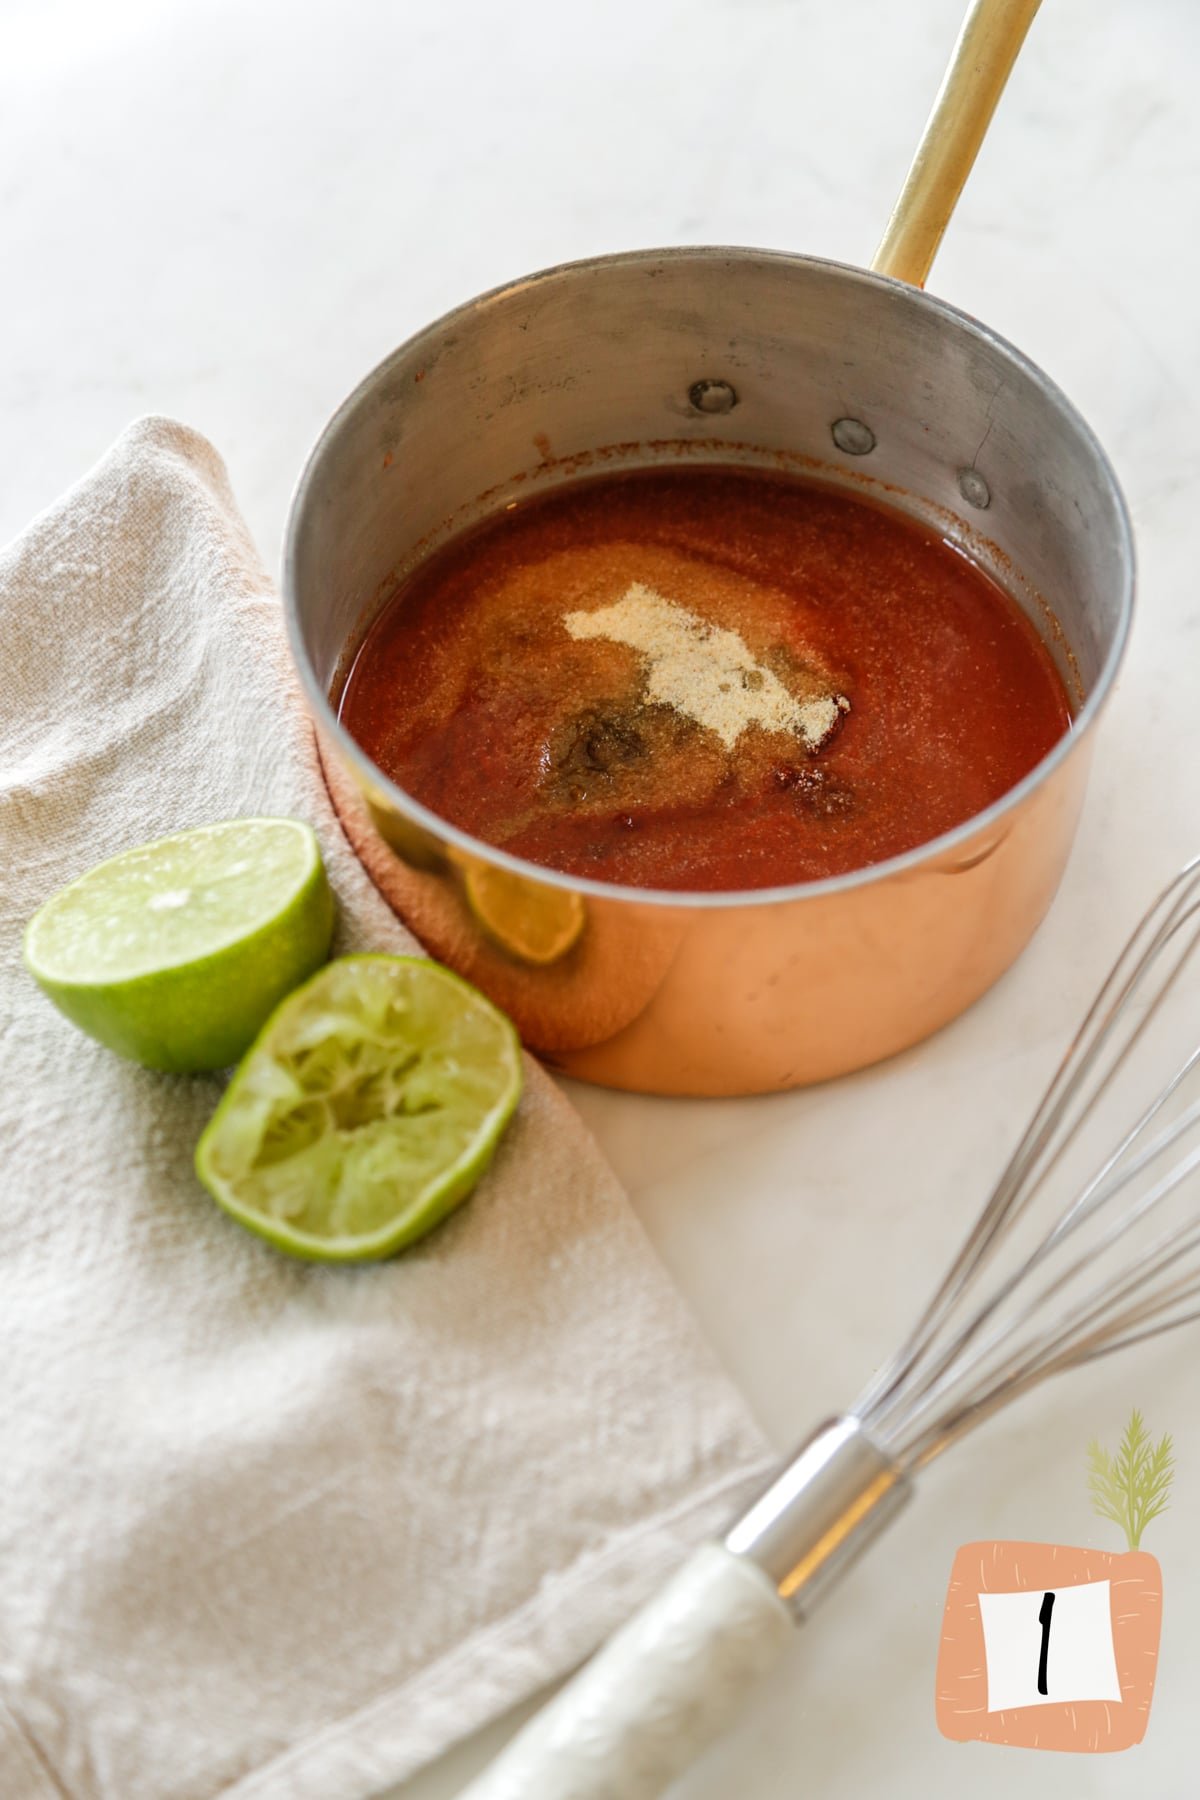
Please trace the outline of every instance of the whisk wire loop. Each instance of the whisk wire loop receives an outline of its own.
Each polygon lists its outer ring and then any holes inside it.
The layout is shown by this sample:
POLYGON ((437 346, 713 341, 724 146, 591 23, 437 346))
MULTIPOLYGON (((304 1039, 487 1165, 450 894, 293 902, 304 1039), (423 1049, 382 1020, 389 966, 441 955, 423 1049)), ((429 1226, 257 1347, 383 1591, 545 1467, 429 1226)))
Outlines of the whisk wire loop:
POLYGON ((1148 911, 1118 956, 986 1204, 906 1341, 860 1397, 853 1413, 903 1469, 919 1467, 1015 1397, 1052 1374, 1200 1318, 1200 1313, 1200 1219, 1200 1097, 1189 1098, 1189 1083, 1200 1074, 1200 1003, 1194 1024, 1184 1010, 1185 1048, 1169 1062, 1155 1039, 1200 939, 1200 864, 1200 857, 1187 866, 1148 911), (1184 1216, 1147 1235, 1148 1221, 1164 1216, 1175 1203, 1184 1216), (1148 1099, 1142 1085, 1144 1064, 1150 1067, 1152 1088, 1148 1099))

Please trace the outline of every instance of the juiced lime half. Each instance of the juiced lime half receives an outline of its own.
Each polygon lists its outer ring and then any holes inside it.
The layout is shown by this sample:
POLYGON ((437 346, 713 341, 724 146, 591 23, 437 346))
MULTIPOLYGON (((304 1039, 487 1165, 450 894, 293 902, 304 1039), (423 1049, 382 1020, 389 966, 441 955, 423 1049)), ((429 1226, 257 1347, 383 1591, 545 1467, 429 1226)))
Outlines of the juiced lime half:
POLYGON ((414 958, 361 954, 332 962, 281 1004, 240 1066, 197 1147, 196 1170, 213 1197, 243 1225, 296 1256, 327 1262, 385 1258, 426 1234, 469 1195, 486 1168, 521 1095, 522 1073, 519 1040, 510 1021, 469 984, 434 963, 414 958))
POLYGON ((334 907, 316 839, 310 827, 292 819, 250 818, 204 826, 123 853, 89 870, 47 901, 27 927, 24 944, 25 964, 50 999, 78 1026, 117 1052, 153 1068, 183 1073, 225 1067, 239 1060, 279 1001, 322 964, 329 952, 334 907))

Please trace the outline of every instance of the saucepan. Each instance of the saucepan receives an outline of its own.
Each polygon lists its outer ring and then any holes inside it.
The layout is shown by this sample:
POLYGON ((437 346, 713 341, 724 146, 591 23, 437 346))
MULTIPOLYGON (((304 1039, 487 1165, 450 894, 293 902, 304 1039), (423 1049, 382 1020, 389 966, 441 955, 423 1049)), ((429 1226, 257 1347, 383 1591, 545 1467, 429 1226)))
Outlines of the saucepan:
POLYGON ((899 1051, 950 1021, 1000 977, 1032 936, 1060 883, 1084 793, 1096 721, 1113 686, 1130 625, 1135 569, 1128 513, 1112 468, 1084 419, 1044 372, 985 324, 922 290, 922 282, 1038 0, 975 0, 887 234, 870 271, 808 256, 721 247, 633 251, 552 268, 474 299, 408 339, 361 383, 324 430, 298 483, 285 535, 284 594, 290 640, 336 805, 366 867, 432 953, 473 981, 512 1015, 529 1047, 561 1071, 615 1088, 713 1096, 777 1090, 838 1075, 899 1051), (1017 787, 957 829, 900 857, 834 879, 746 892, 657 892, 560 875, 474 840, 418 803, 377 768, 337 721, 338 688, 365 629, 410 569, 460 530, 507 505, 582 477, 683 461, 792 470, 912 514, 964 549, 1026 609, 1055 660, 1075 706, 1072 728, 1017 787), (558 952, 538 921, 577 918, 558 952), (478 894, 502 891, 505 918, 490 917, 478 894))

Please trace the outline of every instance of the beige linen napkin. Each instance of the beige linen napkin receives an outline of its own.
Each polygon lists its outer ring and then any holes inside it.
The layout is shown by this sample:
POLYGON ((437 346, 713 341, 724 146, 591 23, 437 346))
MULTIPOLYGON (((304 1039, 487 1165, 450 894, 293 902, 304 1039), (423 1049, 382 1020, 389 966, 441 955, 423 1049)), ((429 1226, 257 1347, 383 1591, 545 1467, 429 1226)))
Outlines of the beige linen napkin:
POLYGON ((713 1364, 597 1151, 550 1080, 533 1064, 517 1119, 476 1196, 432 1238, 392 1264, 340 1271, 296 1264, 245 1234, 213 1206, 191 1173, 191 1151, 220 1083, 145 1073, 79 1036, 41 997, 18 965, 22 924, 52 889, 103 856, 178 828, 245 813, 307 817, 319 832, 342 913, 337 950, 414 947, 351 855, 329 806, 283 647, 278 610, 211 446, 178 424, 150 419, 131 428, 99 466, 0 558, 0 1796, 188 1800, 221 1794, 245 1800, 353 1800, 388 1785, 583 1656, 700 1536, 715 1531, 762 1477, 764 1445, 738 1397, 713 1364))

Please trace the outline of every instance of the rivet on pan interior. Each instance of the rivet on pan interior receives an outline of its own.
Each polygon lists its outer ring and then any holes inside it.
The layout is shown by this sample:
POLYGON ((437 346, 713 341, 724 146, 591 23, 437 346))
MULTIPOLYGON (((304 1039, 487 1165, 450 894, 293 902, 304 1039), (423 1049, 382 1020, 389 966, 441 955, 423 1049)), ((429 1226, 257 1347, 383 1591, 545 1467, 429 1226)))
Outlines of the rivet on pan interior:
POLYGON ((729 382, 718 379, 703 379, 694 383, 689 390, 689 401, 694 409, 705 414, 724 414, 730 412, 738 403, 738 394, 729 382))
POLYGON ((958 485, 963 498, 971 505, 979 509, 985 509, 990 505, 991 497, 990 489, 984 477, 974 468, 965 468, 959 471, 958 485))
POLYGON ((858 456, 869 454, 876 445, 875 435, 867 425, 860 420, 844 416, 835 421, 831 428, 833 440, 838 448, 848 454, 858 456))

